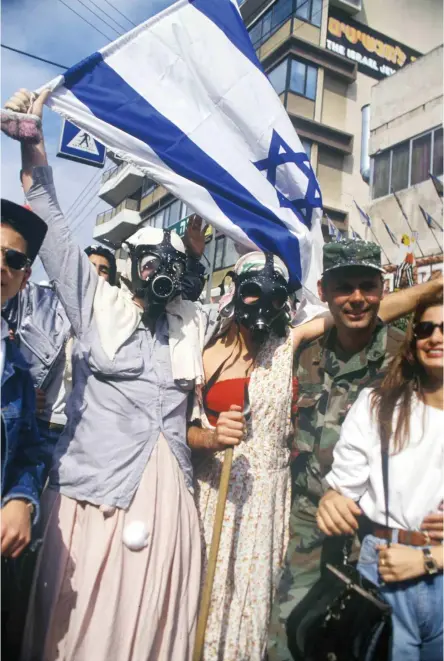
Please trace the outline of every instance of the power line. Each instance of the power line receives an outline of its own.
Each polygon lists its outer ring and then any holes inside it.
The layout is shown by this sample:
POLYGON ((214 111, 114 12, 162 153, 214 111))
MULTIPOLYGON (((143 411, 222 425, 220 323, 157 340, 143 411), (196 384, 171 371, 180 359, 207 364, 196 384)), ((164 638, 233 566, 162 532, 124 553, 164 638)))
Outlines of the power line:
POLYGON ((122 36, 120 32, 117 30, 100 16, 97 14, 86 5, 83 1, 84 0, 78 0, 78 2, 97 18, 101 21, 108 27, 114 31, 115 31, 118 36, 122 36))
POLYGON ((66 211, 65 216, 67 218, 71 215, 76 205, 82 197, 87 195, 95 184, 97 183, 98 179, 102 174, 100 170, 98 173, 94 173, 89 181, 76 198, 71 204, 68 210, 66 211))
POLYGON ((137 27, 138 26, 134 23, 124 14, 108 0, 104 0, 104 2, 105 2, 130 23, 135 27, 137 27))
POLYGON ((11 51, 25 56, 57 67, 64 69, 68 69, 69 67, 60 64, 40 57, 18 49, 8 46, 4 44, 0 44, 2 48, 4 48, 11 51))
POLYGON ((62 4, 75 14, 99 33, 103 36, 109 41, 113 41, 113 38, 110 37, 105 34, 80 14, 73 9, 67 4, 62 0, 58 1, 62 4))
POLYGON ((106 16, 111 20, 115 22, 124 32, 128 32, 128 28, 124 27, 120 23, 104 10, 97 4, 93 1, 95 0, 90 0, 90 3, 102 12, 106 16))
MULTIPOLYGON (((73 224, 77 221, 79 216, 84 213, 85 210, 94 198, 95 198, 97 194, 98 193, 94 190, 93 189, 92 194, 86 202, 81 208, 79 211, 78 207, 73 210, 71 214, 71 220, 73 220, 73 214, 77 214, 73 224)), ((80 206, 84 201, 83 199, 78 206, 80 206)), ((88 194, 92 192, 90 190, 88 194)))
POLYGON ((102 200, 98 200, 98 201, 93 207, 86 211, 86 212, 83 218, 79 221, 75 227, 74 226, 70 228, 71 233, 74 237, 74 234, 78 232, 82 226, 86 221, 92 212, 98 207, 102 200))

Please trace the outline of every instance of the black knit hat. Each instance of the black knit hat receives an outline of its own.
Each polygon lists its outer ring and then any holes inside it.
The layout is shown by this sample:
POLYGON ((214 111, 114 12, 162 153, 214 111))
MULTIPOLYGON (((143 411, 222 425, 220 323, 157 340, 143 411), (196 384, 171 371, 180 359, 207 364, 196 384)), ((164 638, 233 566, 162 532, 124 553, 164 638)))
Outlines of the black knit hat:
POLYGON ((9 225, 23 237, 27 243, 27 249, 26 253, 32 264, 35 259, 41 247, 47 231, 47 225, 42 219, 29 209, 13 202, 2 198, 1 201, 1 223, 5 223, 9 225))

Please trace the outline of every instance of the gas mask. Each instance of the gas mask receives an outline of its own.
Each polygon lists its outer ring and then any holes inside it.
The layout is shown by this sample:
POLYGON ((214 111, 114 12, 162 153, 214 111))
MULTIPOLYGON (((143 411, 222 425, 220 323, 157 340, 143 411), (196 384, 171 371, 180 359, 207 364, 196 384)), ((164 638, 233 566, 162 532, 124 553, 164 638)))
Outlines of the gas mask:
POLYGON ((238 322, 251 331, 255 340, 260 342, 269 333, 276 321, 280 318, 284 319, 288 314, 287 305, 289 294, 288 284, 283 276, 275 270, 273 257, 272 253, 266 253, 266 260, 264 268, 260 270, 248 271, 235 277, 235 290, 234 301, 235 317, 238 322))
POLYGON ((175 248, 171 242, 171 232, 167 230, 161 243, 155 245, 141 244, 135 246, 130 246, 131 264, 131 285, 134 296, 143 300, 149 316, 155 316, 160 313, 171 300, 181 293, 181 282, 186 266, 186 255, 175 248))

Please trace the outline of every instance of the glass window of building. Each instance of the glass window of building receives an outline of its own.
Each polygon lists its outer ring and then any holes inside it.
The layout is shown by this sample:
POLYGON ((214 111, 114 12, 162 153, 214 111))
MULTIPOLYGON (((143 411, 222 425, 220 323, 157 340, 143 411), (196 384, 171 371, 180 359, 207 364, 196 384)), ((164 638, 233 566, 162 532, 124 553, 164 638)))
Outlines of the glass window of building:
POLYGON ((384 196, 389 194, 390 164, 390 150, 377 155, 374 159, 373 182, 373 197, 375 198, 384 196))
POLYGON ((391 190, 398 191, 408 187, 409 163, 409 152, 410 148, 409 141, 398 146, 393 149, 392 157, 391 180, 391 190))
POLYGON ((147 177, 146 176, 143 180, 141 196, 143 197, 149 194, 154 190, 157 185, 153 180, 147 177))
POLYGON ((292 58, 291 62, 290 83, 289 90, 306 97, 310 99, 314 100, 316 96, 317 72, 317 68, 309 65, 292 58))
POLYGON ((321 26, 322 10, 322 0, 276 0, 276 2, 248 29, 253 46, 257 48, 263 43, 288 20, 293 16, 302 20, 307 21, 319 27, 321 26))
POLYGON ((311 152, 312 142, 308 140, 304 139, 301 139, 301 142, 302 146, 306 153, 309 159, 311 158, 311 152))
POLYGON ((440 128, 434 131, 434 137, 433 160, 433 174, 438 176, 443 174, 443 130, 444 129, 440 128))
POLYGON ((428 174, 431 168, 431 132, 414 140, 412 144, 412 158, 411 181, 411 186, 425 180, 428 178, 428 174))
POLYGON ((220 236, 216 238, 215 254, 214 267, 215 270, 221 269, 223 264, 223 256, 224 242, 225 236, 220 236))
POLYGON ((224 268, 231 266, 235 264, 239 258, 239 255, 236 249, 234 241, 230 237, 225 237, 224 256, 223 260, 223 264, 224 268))
POLYGON ((312 100, 316 99, 317 75, 317 68, 293 58, 288 58, 282 62, 268 74, 270 81, 278 95, 286 90, 288 85, 288 90, 312 100), (289 82, 287 83, 288 73, 288 66, 290 70, 289 82))
POLYGON ((287 83, 288 59, 286 59, 271 71, 268 75, 270 81, 277 94, 279 95, 285 91, 287 83))
POLYGON ((372 197, 376 198, 388 195, 392 189, 396 192, 427 180, 431 171, 436 175, 443 175, 443 130, 441 126, 422 135, 416 136, 377 155, 372 159, 373 167, 373 182, 372 197))

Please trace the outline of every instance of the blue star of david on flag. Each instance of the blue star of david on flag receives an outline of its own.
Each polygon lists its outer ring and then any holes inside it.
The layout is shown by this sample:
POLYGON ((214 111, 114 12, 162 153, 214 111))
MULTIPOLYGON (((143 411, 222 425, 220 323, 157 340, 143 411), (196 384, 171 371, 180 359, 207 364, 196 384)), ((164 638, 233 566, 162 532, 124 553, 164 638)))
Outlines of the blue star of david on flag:
POLYGON ((276 130, 273 130, 268 157, 253 163, 259 171, 266 171, 266 178, 276 190, 280 206, 292 209, 300 221, 310 230, 312 226, 312 217, 314 209, 322 208, 322 197, 319 185, 307 155, 304 151, 300 152, 295 152, 281 137, 276 130), (281 193, 276 187, 277 174, 279 166, 294 163, 307 178, 308 183, 305 196, 290 199, 281 193))

